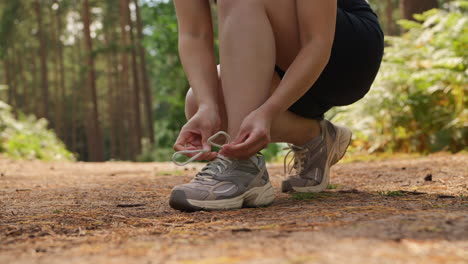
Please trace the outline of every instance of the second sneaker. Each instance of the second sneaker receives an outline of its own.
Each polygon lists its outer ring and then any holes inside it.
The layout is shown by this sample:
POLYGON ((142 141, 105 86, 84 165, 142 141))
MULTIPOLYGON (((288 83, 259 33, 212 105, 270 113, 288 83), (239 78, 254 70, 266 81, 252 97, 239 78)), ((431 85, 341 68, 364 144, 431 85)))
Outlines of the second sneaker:
POLYGON ((289 145, 294 155, 294 164, 293 168, 297 171, 294 175, 290 176, 282 182, 282 192, 320 192, 326 189, 329 183, 329 177, 330 167, 338 162, 344 155, 350 143, 352 135, 351 131, 345 127, 337 126, 326 120, 320 121, 321 135, 313 139, 313 140, 302 146, 289 145))

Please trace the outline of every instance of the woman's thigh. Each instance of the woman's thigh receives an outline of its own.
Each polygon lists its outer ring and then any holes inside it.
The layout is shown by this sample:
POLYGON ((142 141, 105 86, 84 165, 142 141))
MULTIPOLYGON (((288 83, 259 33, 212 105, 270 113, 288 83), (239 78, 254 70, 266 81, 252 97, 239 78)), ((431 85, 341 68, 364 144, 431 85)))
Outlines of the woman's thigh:
MULTIPOLYGON (((316 82, 289 110, 305 117, 312 118, 322 118, 324 113, 334 106, 348 105, 354 103, 365 95, 368 91, 378 71, 383 53, 383 36, 379 28, 378 22, 376 17, 372 18, 372 13, 366 11, 362 14, 349 12, 340 8, 337 11, 337 19, 335 37, 330 58, 328 63, 316 82)), ((276 70, 281 77, 284 73, 284 68, 276 70)))
POLYGON ((383 36, 373 24, 366 19, 343 10, 339 10, 337 18, 337 26, 334 42, 330 59, 326 67, 317 81, 305 96, 313 96, 318 97, 325 102, 335 106, 351 104, 364 96, 368 91, 378 71, 383 54, 383 36))
MULTIPOLYGON (((351 7, 339 6, 337 10, 335 37, 329 62, 314 85, 289 110, 299 115, 309 118, 321 118, 325 112, 334 106, 350 104, 360 99, 367 93, 379 67, 383 52, 383 37, 379 31, 377 19, 370 21, 369 16, 372 20, 372 11, 353 11, 351 7), (359 14, 364 12, 364 15, 359 14)), ((264 2, 275 36, 276 54, 276 64, 280 69, 287 70, 296 57, 300 50, 300 39, 298 23, 296 1, 286 0, 260 0, 264 2)), ((360 3, 365 1, 355 0, 360 3)))

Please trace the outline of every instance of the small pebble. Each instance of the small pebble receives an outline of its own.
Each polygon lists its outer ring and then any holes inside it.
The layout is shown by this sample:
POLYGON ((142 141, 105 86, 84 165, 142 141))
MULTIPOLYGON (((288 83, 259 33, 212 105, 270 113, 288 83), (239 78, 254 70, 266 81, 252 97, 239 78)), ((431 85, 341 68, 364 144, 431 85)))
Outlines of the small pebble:
POLYGON ((432 174, 427 174, 424 179, 426 181, 432 181, 432 174))

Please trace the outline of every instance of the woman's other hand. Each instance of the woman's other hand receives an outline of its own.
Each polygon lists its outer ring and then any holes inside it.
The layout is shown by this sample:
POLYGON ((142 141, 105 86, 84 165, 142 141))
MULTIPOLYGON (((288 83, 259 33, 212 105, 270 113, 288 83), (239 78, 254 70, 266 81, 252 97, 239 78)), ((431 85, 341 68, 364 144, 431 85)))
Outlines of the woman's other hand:
MULTIPOLYGON (((182 128, 174 146, 174 151, 192 150, 205 149, 210 151, 211 147, 207 142, 208 138, 220 130, 221 123, 221 119, 218 113, 218 111, 210 108, 200 108, 197 112, 182 128)), ((215 158, 217 154, 216 152, 206 152, 199 156, 196 160, 211 160, 215 158)), ((191 157, 196 154, 185 154, 186 156, 191 157)))
POLYGON ((270 134, 272 119, 270 115, 264 113, 258 109, 257 110, 249 114, 243 121, 237 135, 233 141, 229 144, 224 145, 220 153, 226 156, 238 159, 245 159, 254 155, 267 146, 271 142, 270 134))

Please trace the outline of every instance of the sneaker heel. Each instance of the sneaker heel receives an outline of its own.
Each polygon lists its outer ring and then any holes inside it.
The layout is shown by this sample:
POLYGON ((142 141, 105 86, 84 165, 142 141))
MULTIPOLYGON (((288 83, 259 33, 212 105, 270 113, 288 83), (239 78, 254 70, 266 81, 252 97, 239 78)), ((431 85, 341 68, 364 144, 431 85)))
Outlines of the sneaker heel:
POLYGON ((336 154, 331 162, 331 165, 333 165, 343 158, 351 142, 352 137, 352 133, 348 128, 344 127, 340 127, 340 137, 336 140, 338 140, 338 148, 336 152, 338 154, 336 154))

